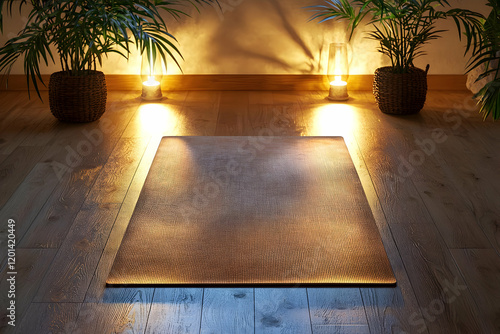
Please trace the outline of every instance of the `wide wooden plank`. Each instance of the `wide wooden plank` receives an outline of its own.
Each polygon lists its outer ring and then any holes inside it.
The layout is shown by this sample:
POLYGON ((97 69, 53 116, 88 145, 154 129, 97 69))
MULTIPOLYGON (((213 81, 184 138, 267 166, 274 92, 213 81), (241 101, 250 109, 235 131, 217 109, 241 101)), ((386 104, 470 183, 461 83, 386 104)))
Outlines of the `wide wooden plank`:
MULTIPOLYGON (((0 211, 0 221, 5 222, 9 219, 13 219, 16 223, 16 236, 18 245, 28 229, 50 195, 59 182, 55 174, 51 165, 47 163, 38 163, 32 170, 8 201, 0 211)), ((0 252, 6 255, 7 224, 0 224, 0 252)), ((3 257, 0 266, 1 267, 5 259, 3 257)))
MULTIPOLYGON (((265 136, 299 136, 303 135, 303 130, 301 112, 299 105, 299 97, 302 92, 295 92, 276 91, 272 92, 249 92, 249 104, 247 114, 242 114, 245 118, 243 119, 244 131, 252 135, 265 136)), ((240 135, 238 132, 233 135, 240 135)))
POLYGON ((230 135, 233 133, 238 133, 241 135, 250 135, 247 133, 243 132, 243 120, 248 111, 248 92, 231 92, 225 91, 221 93, 219 109, 219 116, 217 122, 217 126, 214 134, 218 136, 230 135))
MULTIPOLYGON (((490 181, 495 178, 496 166, 500 165, 500 159, 496 153, 500 147, 497 140, 500 127, 499 123, 484 122, 476 112, 477 107, 470 106, 467 102, 471 95, 463 94, 447 94, 439 99, 431 99, 437 107, 431 109, 429 113, 430 117, 428 121, 434 127, 442 129, 445 133, 445 140, 437 146, 434 156, 438 159, 447 178, 453 181, 456 191, 456 196, 462 197, 464 205, 456 205, 457 210, 468 210, 472 216, 467 217, 467 221, 475 221, 482 229, 492 245, 500 252, 500 235, 497 228, 500 214, 500 199, 496 195, 500 190, 500 184, 490 181), (460 102, 451 109, 446 107, 446 103, 450 104, 455 100, 460 102)), ((484 248, 484 245, 468 245, 469 248, 484 248)))
POLYGON ((125 138, 118 143, 106 164, 100 173, 86 199, 87 202, 103 203, 115 203, 120 204, 122 203, 130 184, 149 142, 149 138, 140 137, 136 138, 125 138))
MULTIPOLYGON (((411 332, 415 329, 410 325, 410 316, 421 315, 415 295, 399 252, 394 242, 391 230, 388 224, 363 156, 360 151, 359 146, 353 134, 363 131, 365 113, 373 111, 365 109, 368 103, 364 93, 351 92, 351 99, 349 105, 332 103, 325 100, 323 92, 305 92, 300 97, 300 107, 303 115, 304 135, 343 135, 362 184, 380 233, 389 259, 397 281, 397 287, 385 288, 380 287, 372 288, 360 288, 369 326, 374 333, 396 332, 411 332)), ((339 331, 348 330, 364 330, 363 325, 359 328, 355 327, 340 327, 339 331)), ((337 330, 335 326, 324 330, 337 330)), ((426 329, 421 332, 426 333, 426 329)))
MULTIPOLYGON (((83 204, 92 187, 115 147, 126 125, 136 110, 136 104, 130 94, 115 94, 116 100, 108 101, 107 111, 100 121, 87 124, 73 124, 61 129, 51 145, 49 151, 44 157, 44 161, 51 163, 57 176, 61 179, 61 183, 51 196, 30 228, 31 232, 22 240, 21 247, 34 247, 57 248, 61 245, 79 210, 83 204)), ((125 167, 124 171, 130 172, 129 168, 125 167)), ((126 185, 121 184, 122 190, 126 185)))
POLYGON ((448 177, 442 166, 446 164, 442 159, 442 154, 441 150, 450 137, 441 127, 429 120, 427 108, 433 108, 433 103, 422 111, 422 115, 417 115, 406 118, 393 117, 381 114, 375 110, 372 114, 366 114, 364 127, 379 131, 391 132, 387 135, 395 139, 398 143, 395 153, 397 160, 395 176, 403 183, 411 179, 432 217, 435 224, 449 248, 464 248, 471 247, 478 248, 491 247, 480 225, 475 222, 474 214, 460 195, 453 179, 448 177), (374 122, 383 118, 383 122, 374 122))
POLYGON ((18 111, 19 115, 15 119, 15 121, 6 128, 1 130, 0 147, 0 152, 4 154, 10 154, 43 122, 50 119, 51 115, 43 108, 34 108, 29 106, 18 111))
POLYGON ((480 315, 484 322, 492 324, 491 328, 493 333, 500 333, 500 291, 499 287, 500 277, 500 256, 492 249, 451 249, 453 257, 465 279, 466 284, 472 295, 480 311, 480 315))
POLYGON ((150 313, 149 314, 147 327, 145 333, 150 334, 184 334, 199 333, 201 324, 203 288, 157 288, 155 290, 150 313))
POLYGON ((417 298, 427 321, 417 317, 417 330, 428 328, 430 333, 440 333, 444 329, 457 333, 480 332, 486 330, 483 324, 479 321, 477 310, 471 308, 472 298, 468 291, 462 290, 463 282, 452 261, 451 256, 433 221, 419 195, 411 179, 404 182, 395 176, 398 164, 396 159, 401 154, 406 155, 410 152, 393 153, 395 148, 383 138, 388 136, 378 130, 367 130, 357 136, 358 141, 366 163, 371 173, 379 197, 388 222, 404 263, 417 298), (441 299, 446 290, 457 297, 453 303, 444 304, 441 299), (434 305, 436 299, 439 303, 440 309, 433 315, 425 316, 429 309, 429 305, 434 305))
MULTIPOLYGON (((371 93, 350 92, 352 98, 345 104, 330 104, 324 99, 327 91, 304 92, 248 92, 248 101, 233 102, 233 113, 219 120, 228 131, 219 131, 220 134, 241 135, 258 135, 261 129, 279 124, 283 134, 327 135, 341 131, 354 135, 361 152, 359 161, 366 158, 366 170, 360 167, 349 143, 349 149, 366 193, 365 176, 370 180, 375 195, 367 195, 398 283, 396 288, 360 288, 370 333, 425 333, 424 326, 432 333, 480 333, 497 332, 494 322, 497 296, 494 284, 499 271, 491 249, 452 250, 453 258, 446 249, 451 245, 478 246, 476 234, 468 236, 467 229, 484 228, 490 244, 498 244, 498 194, 500 183, 495 175, 499 161, 498 150, 498 122, 483 122, 476 110, 467 111, 469 93, 429 92, 426 107, 418 116, 399 117, 382 114, 376 107, 371 93), (440 128, 449 136, 409 179, 414 188, 392 179, 398 176, 399 156, 407 157, 416 148, 415 139, 428 139, 435 128, 440 128), (471 325, 469 311, 477 314, 477 321, 487 324, 482 328, 471 325), (443 222, 451 227, 453 222, 458 224, 456 230, 441 229, 443 222), (270 122, 275 111, 281 116, 278 123, 270 122), (456 299, 450 306, 445 302, 454 295, 456 299), (445 310, 440 314, 440 301, 445 303, 445 310), (456 320, 456 327, 448 325, 456 320), (452 270, 456 263, 460 269, 452 270), (464 280, 454 281, 455 276, 464 280)), ((147 317, 140 316, 141 302, 130 302, 133 298, 113 298, 117 294, 123 296, 139 294, 138 290, 106 289, 104 282, 135 204, 147 171, 148 165, 143 172, 137 171, 85 296, 88 313, 80 318, 79 329, 88 333, 146 331, 147 317), (118 300, 130 301, 123 306, 118 300)), ((75 148, 84 137, 82 130, 99 129, 99 124, 76 126, 54 122, 54 130, 43 120, 19 145, 41 148, 51 146, 50 150, 21 181, 3 207, 1 219, 15 215, 20 233, 26 230, 51 194, 54 177, 50 164, 58 154, 63 164, 66 157, 65 145, 75 148)), ((214 120, 222 92, 174 92, 164 93, 174 105, 177 120, 165 129, 171 135, 195 134, 210 135, 215 133, 214 120), (177 99, 183 93, 185 100, 177 99)), ((97 155, 81 165, 86 171, 105 164, 124 130, 134 119, 137 130, 128 130, 126 138, 152 136, 135 116, 140 102, 137 98, 141 92, 110 92, 108 102, 117 112, 112 120, 116 128, 113 140, 94 147, 97 155)), ((74 313, 66 305, 78 308, 79 303, 32 303, 30 313, 21 319, 22 333, 49 332, 47 325, 54 320, 52 331, 56 332, 74 313)), ((27 103, 42 107, 36 100, 28 101, 26 92, 0 92, 0 124, 13 124, 27 103)), ((313 333, 367 333, 366 326, 332 325, 312 325, 313 333)), ((160 308, 167 306, 177 310, 188 301, 184 300, 178 304, 155 303, 160 308)), ((26 237, 44 233, 44 229, 29 230, 26 237)), ((52 217, 65 214, 66 210, 63 204, 52 217)), ((10 161, 11 156, 0 155, 0 164, 10 161)), ((276 296, 270 295, 265 297, 270 304, 276 296)), ((55 184, 55 191, 66 185, 55 184)), ((171 311, 167 311, 161 315, 172 316, 171 311)), ((47 223, 47 233, 53 231, 47 223)), ((62 201, 72 194, 68 191, 62 201)), ((72 224, 61 221, 60 226, 72 224)), ((338 300, 349 305, 349 300, 338 300)), ((166 325, 160 319, 160 328, 166 325)), ((139 166, 144 165, 145 155, 139 166)))
POLYGON ((144 333, 147 325, 147 321, 153 296, 154 288, 145 289, 114 288, 103 303, 84 303, 79 313, 78 318, 73 333, 84 334, 107 333, 144 333))
POLYGON ((309 310, 308 307, 307 292, 305 288, 255 288, 255 333, 312 333, 309 310))
MULTIPOLYGON (((488 247, 493 246, 500 254, 500 232, 498 228, 500 221, 500 197, 497 195, 500 190, 500 185, 492 181, 496 176, 494 170, 496 165, 494 162, 486 163, 478 162, 484 154, 479 148, 475 149, 467 144, 462 140, 454 136, 449 136, 449 139, 439 147, 442 164, 442 168, 445 174, 449 179, 453 180, 458 194, 462 197, 466 208, 471 212, 473 217, 468 220, 477 224, 481 227, 489 241, 488 247), (469 157, 469 159, 459 159, 463 155, 469 157)), ((476 248, 486 248, 484 246, 476 248)))
POLYGON ((500 160, 495 153, 500 146, 495 150, 490 150, 499 142, 494 140, 487 146, 482 140, 482 135, 495 127, 497 138, 500 128, 497 124, 485 123, 479 116, 475 103, 467 93, 447 92, 437 98, 431 93, 423 112, 426 117, 420 117, 419 122, 408 123, 404 134, 406 141, 415 143, 415 151, 400 159, 400 169, 411 174, 439 229, 449 248, 489 248, 491 244, 485 240, 489 237, 493 242, 491 231, 492 222, 477 219, 477 211, 481 211, 482 206, 493 208, 499 207, 500 203, 485 203, 477 202, 471 205, 470 201, 471 193, 464 185, 464 179, 473 184, 484 185, 492 190, 482 188, 479 194, 491 192, 491 197, 494 202, 497 197, 493 193, 500 191, 500 187, 496 187, 496 183, 481 181, 495 177, 494 166, 500 164, 500 160), (423 155, 425 168, 421 168, 419 160, 423 155), (460 173, 465 163, 468 173, 460 173))
POLYGON ((49 142, 50 150, 43 156, 44 161, 56 161, 70 168, 81 166, 93 167, 106 162, 110 154, 127 125, 132 117, 136 112, 140 102, 136 94, 128 92, 110 92, 108 96, 106 107, 106 111, 100 119, 94 122, 73 124, 63 123, 59 123, 57 135, 49 142))
POLYGON ((189 91, 184 102, 182 107, 178 113, 178 125, 171 135, 182 135, 186 136, 191 135, 201 135, 205 136, 214 134, 217 122, 219 111, 219 107, 221 92, 189 91))
POLYGON ((312 326, 319 326, 332 325, 339 326, 352 325, 364 327, 368 327, 365 311, 359 288, 307 288, 309 304, 309 309, 312 326))
POLYGON ((110 290, 106 288, 106 280, 121 242, 134 210, 145 180, 154 157, 159 144, 160 138, 150 140, 150 142, 136 172, 121 206, 101 257, 97 268, 95 272, 85 298, 85 302, 90 303, 94 303, 101 302, 106 296, 106 292, 110 290))
MULTIPOLYGON (((0 304, 2 308, 0 320, 0 331, 3 333, 13 333, 18 326, 20 325, 25 314, 29 315, 28 308, 40 285, 40 278, 43 277, 56 253, 55 250, 25 249, 17 249, 15 255, 15 266, 14 270, 6 266, 2 271, 0 278, 0 304), (15 319, 13 319, 7 317, 8 313, 6 309, 9 307, 11 299, 15 301, 15 319), (11 279, 14 275, 15 293, 15 298, 9 298, 10 283, 7 279, 11 279), (8 324, 11 320, 15 320, 15 328, 8 324), (7 274, 10 272, 17 272, 15 275, 7 274)), ((23 333, 30 333, 29 331, 23 333)))
POLYGON ((254 333, 254 289, 250 288, 205 288, 203 296, 203 306, 200 333, 206 334, 213 333, 229 334, 234 333, 254 333))
POLYGON ((29 100, 25 93, 18 92, 10 99, 3 101, 0 107, 0 153, 9 154, 27 138, 33 132, 42 124, 55 120, 49 110, 47 94, 42 93, 42 97, 46 103, 40 101, 38 97, 33 96, 29 100))
POLYGON ((18 108, 28 100, 28 94, 24 91, 10 91, 0 90, 0 98, 2 102, 2 108, 0 108, 0 114, 3 118, 0 118, 0 126, 2 126, 3 121, 6 117, 9 114, 18 108))
POLYGON ((119 204, 87 204, 81 210, 58 252, 41 284, 39 291, 34 300, 38 302, 83 302, 87 290, 98 263, 119 209, 119 204))
POLYGON ((85 199, 102 168, 102 166, 94 168, 87 168, 83 167, 77 168, 65 175, 48 198, 36 217, 20 243, 20 247, 33 248, 59 248, 63 242, 77 215, 85 199))
POLYGON ((0 184, 2 184, 2 190, 0 193, 0 208, 2 208, 33 168, 40 160, 46 149, 42 149, 33 147, 17 147, 4 162, 0 164, 0 184))
POLYGON ((22 334, 29 333, 59 333, 63 334, 70 333, 76 333, 74 330, 79 310, 80 310, 81 304, 75 303, 32 303, 27 311, 25 316, 20 324, 16 329, 16 333, 22 334))
POLYGON ((11 125, 15 123, 16 118, 21 117, 21 111, 26 105, 30 103, 27 94, 24 92, 0 92, 3 95, 0 95, 2 98, 2 105, 0 109, 0 129, 3 130, 8 129, 11 125))
POLYGON ((350 326, 325 325, 313 325, 312 329, 314 334, 370 334, 370 330, 368 326, 361 326, 363 325, 357 326, 356 325, 350 326))
POLYGON ((46 110, 41 108, 39 112, 45 112, 47 116, 43 118, 41 122, 31 131, 26 136, 21 143, 22 146, 45 146, 52 142, 55 137, 64 124, 60 122, 51 114, 46 110))

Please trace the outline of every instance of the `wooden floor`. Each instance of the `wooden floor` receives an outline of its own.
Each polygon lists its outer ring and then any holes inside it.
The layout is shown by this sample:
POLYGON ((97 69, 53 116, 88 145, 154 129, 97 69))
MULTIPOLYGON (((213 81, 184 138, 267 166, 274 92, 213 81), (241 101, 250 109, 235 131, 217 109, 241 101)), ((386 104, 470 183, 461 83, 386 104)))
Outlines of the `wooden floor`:
MULTIPOLYGON (((136 92, 110 92, 107 112, 101 121, 83 125, 62 124, 54 120, 46 105, 22 92, 0 92, 0 269, 0 333, 356 333, 500 333, 500 123, 483 122, 467 92, 429 92, 427 105, 419 115, 403 117, 385 115, 378 111, 370 92, 352 92, 352 99, 346 104, 328 103, 323 92, 172 92, 159 104, 142 104, 136 92), (369 201, 398 282, 397 287, 373 288, 107 288, 104 284, 159 142, 161 135, 344 136, 369 201), (7 222, 14 218, 16 231, 16 328, 7 325, 7 222)), ((255 150, 265 150, 263 141, 255 143, 255 150)))

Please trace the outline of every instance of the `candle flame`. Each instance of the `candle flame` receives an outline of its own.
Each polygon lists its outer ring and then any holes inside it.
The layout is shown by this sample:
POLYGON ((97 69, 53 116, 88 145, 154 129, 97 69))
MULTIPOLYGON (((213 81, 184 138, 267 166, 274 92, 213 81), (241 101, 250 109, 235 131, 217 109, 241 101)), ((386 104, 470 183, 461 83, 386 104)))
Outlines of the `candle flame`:
POLYGON ((148 86, 156 86, 160 84, 160 82, 156 80, 154 76, 148 76, 148 80, 142 83, 145 85, 148 86))
POLYGON ((341 76, 339 74, 337 77, 336 75, 334 81, 330 82, 330 85, 335 86, 346 86, 347 84, 346 82, 341 80, 341 76))

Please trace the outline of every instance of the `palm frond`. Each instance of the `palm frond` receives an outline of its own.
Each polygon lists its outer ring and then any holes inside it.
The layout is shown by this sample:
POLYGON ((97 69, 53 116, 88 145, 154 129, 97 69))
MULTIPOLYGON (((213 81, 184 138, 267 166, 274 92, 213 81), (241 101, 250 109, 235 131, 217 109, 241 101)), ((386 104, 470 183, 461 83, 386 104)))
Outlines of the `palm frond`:
POLYGON ((467 67, 468 72, 478 68, 482 71, 476 79, 477 82, 486 78, 491 78, 479 92, 474 97, 479 99, 480 111, 483 115, 485 120, 490 114, 494 120, 500 119, 500 0, 489 0, 488 4, 491 8, 490 14, 482 24, 479 32, 465 32, 469 34, 477 33, 481 38, 476 39, 473 48, 473 52, 467 67))
POLYGON ((32 84, 39 96, 38 81, 43 83, 39 67, 41 63, 55 62, 50 47, 55 45, 62 70, 67 71, 74 75, 84 75, 96 68, 97 64, 102 66, 103 58, 110 53, 115 53, 125 58, 129 57, 133 44, 143 53, 148 47, 148 55, 159 56, 166 62, 168 56, 180 67, 178 58, 183 59, 177 46, 175 37, 169 33, 161 12, 165 11, 176 19, 182 16, 189 16, 185 6, 195 7, 198 11, 200 5, 218 3, 217 0, 115 0, 100 1, 94 0, 81 1, 59 0, 0 0, 0 28, 2 28, 4 11, 11 16, 14 4, 19 4, 19 10, 26 6, 31 8, 25 28, 15 37, 10 39, 0 50, 0 71, 9 74, 13 64, 18 60, 24 58, 24 70, 28 83, 28 90, 32 84))
POLYGON ((467 38, 467 52, 474 46, 481 37, 477 34, 481 26, 482 15, 468 10, 456 8, 451 8, 447 0, 394 0, 390 1, 384 0, 324 0, 322 4, 314 6, 306 7, 314 12, 309 20, 317 20, 321 23, 330 20, 347 20, 349 24, 349 39, 351 39, 354 31, 363 21, 372 27, 367 37, 379 41, 378 51, 390 58, 394 71, 402 73, 410 71, 415 59, 426 54, 420 51, 423 46, 433 40, 440 38, 443 31, 436 28, 436 22, 443 19, 452 18, 456 24, 460 39, 463 33, 467 38))

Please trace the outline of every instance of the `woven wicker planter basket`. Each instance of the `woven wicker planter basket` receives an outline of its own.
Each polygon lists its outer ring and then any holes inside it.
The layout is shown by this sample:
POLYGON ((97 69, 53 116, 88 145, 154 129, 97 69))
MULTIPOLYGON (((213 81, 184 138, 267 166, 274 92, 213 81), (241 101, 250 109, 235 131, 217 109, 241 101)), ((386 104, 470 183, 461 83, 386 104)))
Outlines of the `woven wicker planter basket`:
POLYGON ((104 73, 97 71, 92 71, 89 75, 81 76, 71 76, 66 72, 56 72, 51 75, 49 85, 49 95, 50 109, 53 115, 61 121, 76 123, 91 122, 100 118, 105 111, 107 95, 105 77, 104 73))
POLYGON ((427 74, 429 67, 428 64, 425 71, 418 68, 412 68, 409 73, 392 73, 392 67, 384 67, 378 68, 375 72, 373 87, 374 96, 381 111, 388 114, 394 114, 405 115, 418 113, 423 107, 425 103, 427 90, 427 74))

